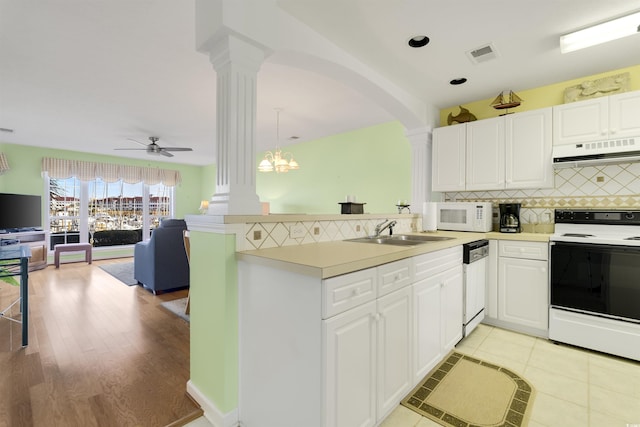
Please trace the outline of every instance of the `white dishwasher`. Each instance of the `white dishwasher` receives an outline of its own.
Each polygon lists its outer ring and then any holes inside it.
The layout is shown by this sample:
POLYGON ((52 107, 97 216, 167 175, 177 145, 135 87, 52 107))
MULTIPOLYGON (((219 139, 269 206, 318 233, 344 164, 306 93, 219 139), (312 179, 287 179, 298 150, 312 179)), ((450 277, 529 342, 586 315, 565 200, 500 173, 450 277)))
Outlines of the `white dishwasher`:
POLYGON ((488 240, 480 240, 463 245, 463 261, 464 283, 464 291, 463 296, 464 300, 463 321, 463 337, 469 335, 476 326, 484 319, 485 299, 485 294, 488 270, 487 269, 487 259, 489 252, 489 244, 488 240))

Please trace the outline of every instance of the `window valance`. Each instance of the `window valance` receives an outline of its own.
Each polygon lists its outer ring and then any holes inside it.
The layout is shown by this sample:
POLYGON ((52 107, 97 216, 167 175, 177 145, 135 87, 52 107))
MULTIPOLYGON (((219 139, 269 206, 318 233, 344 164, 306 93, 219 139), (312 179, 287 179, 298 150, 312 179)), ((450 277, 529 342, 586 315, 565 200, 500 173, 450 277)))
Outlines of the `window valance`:
POLYGON ((175 170, 105 163, 90 162, 75 160, 71 160, 51 158, 42 158, 42 172, 47 172, 50 178, 59 179, 66 179, 74 176, 82 181, 91 181, 99 178, 106 182, 116 182, 122 179, 124 182, 132 184, 137 183, 141 181, 148 185, 153 185, 162 183, 166 186, 175 186, 181 183, 181 177, 180 172, 175 170))

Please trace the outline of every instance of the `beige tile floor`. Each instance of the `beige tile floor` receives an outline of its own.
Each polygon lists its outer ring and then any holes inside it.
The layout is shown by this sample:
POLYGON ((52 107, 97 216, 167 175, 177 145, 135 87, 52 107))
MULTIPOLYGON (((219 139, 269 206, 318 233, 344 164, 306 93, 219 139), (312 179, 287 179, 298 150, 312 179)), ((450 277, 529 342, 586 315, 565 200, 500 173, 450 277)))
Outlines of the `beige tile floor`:
MULTIPOLYGON (((455 348, 459 351, 510 368, 528 380, 537 389, 529 424, 530 427, 625 427, 629 426, 640 427, 640 363, 563 345, 557 345, 545 340, 481 324, 472 334, 461 341, 455 348)), ((437 424, 400 405, 379 427, 433 427, 437 424)))
MULTIPOLYGON (((480 324, 477 329, 455 347, 459 351, 510 368, 521 375, 535 387, 536 391, 529 427, 640 427, 640 363, 563 345, 556 345, 546 340, 480 324)), ((398 406, 379 427, 440 427, 436 423, 402 406, 398 406)), ((211 427, 204 417, 186 426, 190 427, 211 427)))

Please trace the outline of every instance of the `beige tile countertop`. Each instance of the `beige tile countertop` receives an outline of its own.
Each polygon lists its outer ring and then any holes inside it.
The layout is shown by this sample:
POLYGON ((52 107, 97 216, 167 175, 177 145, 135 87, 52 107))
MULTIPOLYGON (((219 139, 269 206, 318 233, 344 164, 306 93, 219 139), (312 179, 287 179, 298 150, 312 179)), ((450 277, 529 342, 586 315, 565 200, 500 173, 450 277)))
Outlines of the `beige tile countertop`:
POLYGON ((323 279, 403 259, 460 245, 482 239, 513 240, 545 242, 549 242, 549 234, 533 233, 504 233, 494 232, 484 233, 437 231, 428 235, 452 237, 451 240, 432 242, 410 246, 378 245, 378 244, 337 241, 243 251, 237 252, 237 258, 243 261, 256 263, 316 277, 323 279))

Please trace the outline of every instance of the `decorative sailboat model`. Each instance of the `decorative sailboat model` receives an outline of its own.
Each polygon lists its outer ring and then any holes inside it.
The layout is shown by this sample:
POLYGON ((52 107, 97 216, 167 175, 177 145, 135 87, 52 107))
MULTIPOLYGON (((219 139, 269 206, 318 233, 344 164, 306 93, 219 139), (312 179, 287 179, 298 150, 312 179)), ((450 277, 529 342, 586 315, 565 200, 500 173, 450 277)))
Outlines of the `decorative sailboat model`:
POLYGON ((509 108, 514 108, 520 105, 523 100, 517 95, 512 91, 508 91, 508 93, 502 92, 494 99, 490 105, 495 109, 500 110, 504 109, 507 110, 504 114, 510 114, 508 111, 509 108))

